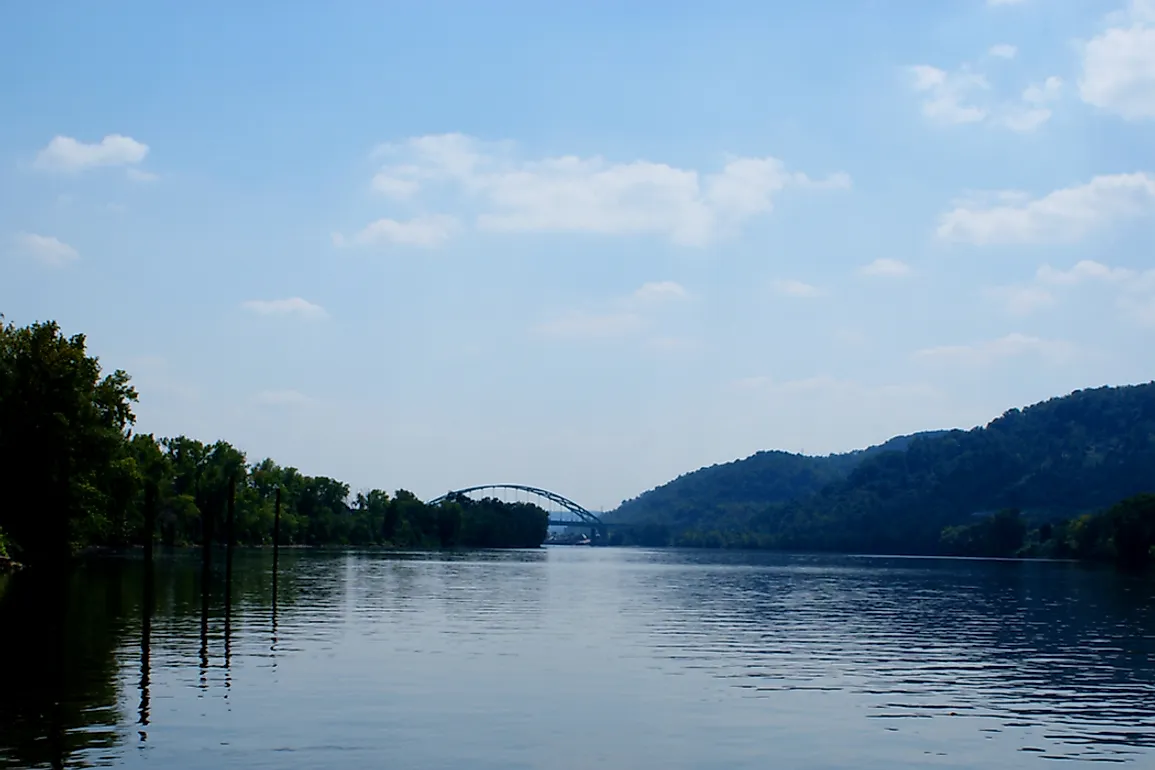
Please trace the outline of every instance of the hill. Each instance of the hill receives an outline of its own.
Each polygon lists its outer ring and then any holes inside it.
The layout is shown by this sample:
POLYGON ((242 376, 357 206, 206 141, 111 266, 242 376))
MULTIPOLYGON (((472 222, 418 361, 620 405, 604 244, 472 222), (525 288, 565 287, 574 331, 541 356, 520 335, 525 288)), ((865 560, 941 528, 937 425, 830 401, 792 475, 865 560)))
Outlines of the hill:
POLYGON ((1155 491, 1155 382, 1142 385, 1083 390, 1022 409, 1012 409, 984 427, 913 440, 904 452, 880 453, 861 462, 846 478, 812 496, 769 507, 747 524, 780 547, 924 553, 937 551, 944 527, 973 522, 975 518, 1003 508, 1020 509, 1029 521, 1058 520, 1096 511, 1136 494, 1155 491))
POLYGON ((989 513, 1006 508, 1020 509, 1028 521, 1062 520, 1097 511, 1136 494, 1155 491, 1155 382, 1141 385, 1081 390, 1022 409, 1013 409, 982 427, 902 437, 862 452, 818 458, 771 452, 690 473, 621 505, 614 519, 665 524, 673 541, 685 545, 755 545, 764 547, 871 552, 932 553, 940 551, 943 528, 974 523, 989 513))
POLYGON ((768 505, 811 496, 830 484, 845 479, 859 463, 877 453, 904 450, 917 438, 938 435, 940 431, 891 438, 883 444, 852 452, 822 456, 812 456, 776 451, 762 451, 743 459, 709 466, 686 474, 624 502, 606 518, 612 521, 656 523, 677 529, 745 527, 751 516, 763 512, 768 505))

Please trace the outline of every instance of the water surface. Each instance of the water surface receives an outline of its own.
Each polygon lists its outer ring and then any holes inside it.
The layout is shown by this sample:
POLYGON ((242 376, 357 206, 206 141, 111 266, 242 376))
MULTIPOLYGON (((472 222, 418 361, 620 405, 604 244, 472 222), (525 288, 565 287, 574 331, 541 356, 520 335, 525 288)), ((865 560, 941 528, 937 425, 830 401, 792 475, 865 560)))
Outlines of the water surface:
POLYGON ((285 552, 274 594, 269 553, 238 553, 231 599, 227 602, 218 557, 207 598, 201 593, 200 562, 192 553, 161 558, 150 588, 139 560, 106 558, 57 581, 26 571, 0 585, 0 661, 0 766, 108 766, 184 768, 589 768, 1041 768, 1048 759, 1155 767, 1155 581, 1067 564, 555 547, 538 551, 443 554, 285 552))

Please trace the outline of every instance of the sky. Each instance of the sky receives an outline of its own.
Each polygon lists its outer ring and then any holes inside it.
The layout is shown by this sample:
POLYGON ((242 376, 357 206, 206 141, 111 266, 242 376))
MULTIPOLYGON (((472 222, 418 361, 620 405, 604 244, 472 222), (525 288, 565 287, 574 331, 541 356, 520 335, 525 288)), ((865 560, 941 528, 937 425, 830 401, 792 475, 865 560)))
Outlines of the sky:
POLYGON ((0 3, 0 311, 14 324, 56 319, 66 334, 82 333, 106 370, 126 369, 140 393, 136 430, 232 442, 256 461, 264 457, 361 488, 409 489, 426 498, 478 483, 541 485, 598 511, 691 470, 772 448, 818 455, 864 447, 910 431, 981 425, 1005 411, 1082 388, 1148 382, 1155 371, 1155 0, 923 0, 468 2, 68 2, 0 3))

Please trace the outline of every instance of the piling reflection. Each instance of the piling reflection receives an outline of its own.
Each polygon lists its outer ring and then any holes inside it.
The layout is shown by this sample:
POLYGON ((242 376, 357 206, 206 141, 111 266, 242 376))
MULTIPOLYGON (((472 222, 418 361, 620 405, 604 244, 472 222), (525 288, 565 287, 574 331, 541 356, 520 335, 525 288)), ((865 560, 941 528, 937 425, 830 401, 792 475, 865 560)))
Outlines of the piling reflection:
POLYGON ((139 686, 140 696, 138 713, 139 735, 141 742, 147 741, 147 729, 149 722, 150 696, 151 652, 152 618, 155 601, 155 578, 151 561, 147 557, 145 562, 144 583, 141 610, 140 676, 139 686))

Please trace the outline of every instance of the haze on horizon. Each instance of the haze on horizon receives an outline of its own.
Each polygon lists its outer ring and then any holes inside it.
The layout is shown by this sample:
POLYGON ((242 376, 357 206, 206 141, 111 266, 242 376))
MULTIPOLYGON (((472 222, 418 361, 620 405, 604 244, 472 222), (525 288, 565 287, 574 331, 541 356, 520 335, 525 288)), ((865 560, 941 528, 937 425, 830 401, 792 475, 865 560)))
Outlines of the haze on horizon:
POLYGON ((126 368, 140 391, 139 431, 227 440, 247 452, 362 487, 408 488, 423 496, 490 481, 547 486, 596 510, 699 467, 772 448, 818 454, 862 448, 909 431, 978 425, 1009 409, 1081 388, 1152 380, 1155 330, 1155 0, 965 0, 891 5, 891 14, 852 0, 823 3, 490 3, 486 12, 457 3, 232 4, 217 1, 164 7, 141 0, 84 5, 46 0, 0 7, 0 312, 17 325, 55 318, 68 334, 83 332, 107 368, 126 368))

